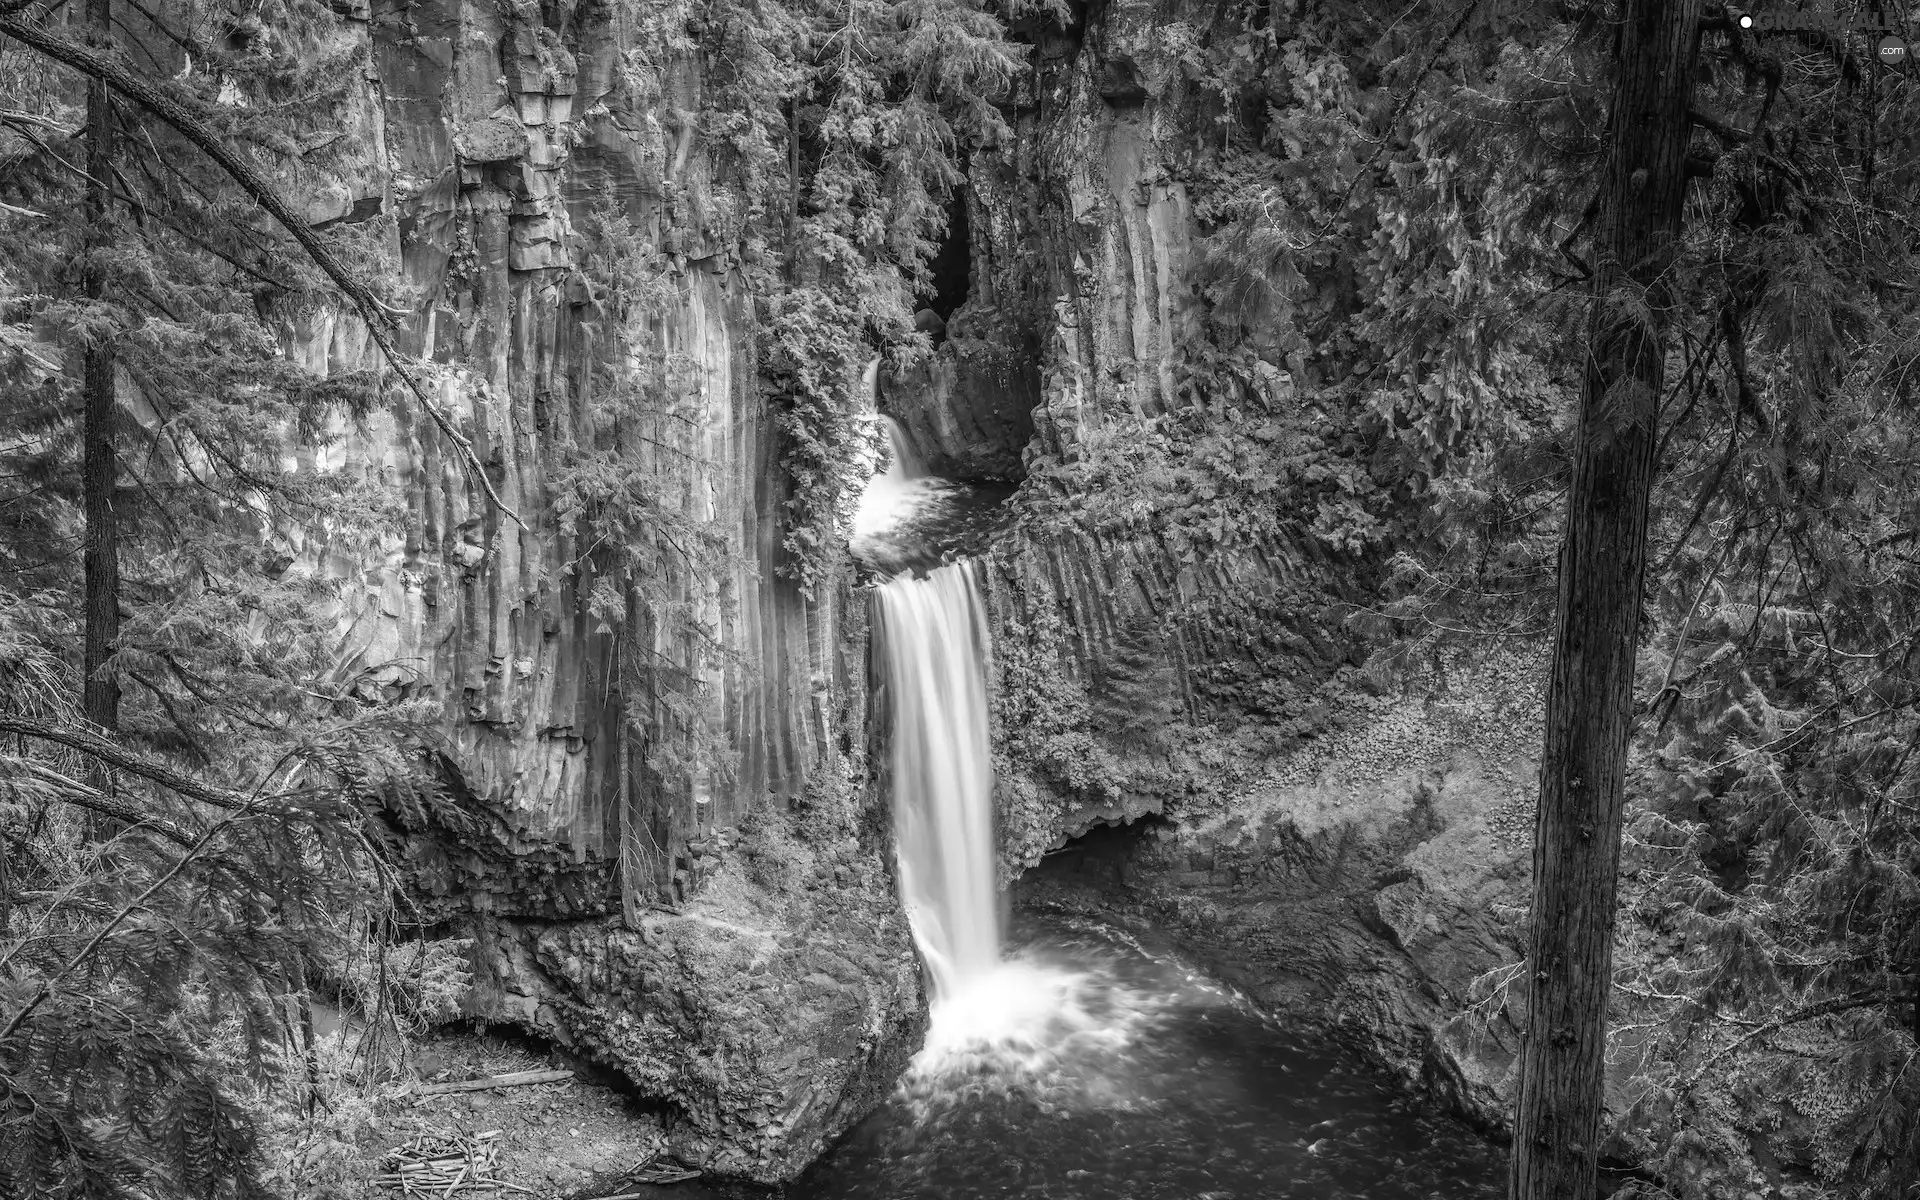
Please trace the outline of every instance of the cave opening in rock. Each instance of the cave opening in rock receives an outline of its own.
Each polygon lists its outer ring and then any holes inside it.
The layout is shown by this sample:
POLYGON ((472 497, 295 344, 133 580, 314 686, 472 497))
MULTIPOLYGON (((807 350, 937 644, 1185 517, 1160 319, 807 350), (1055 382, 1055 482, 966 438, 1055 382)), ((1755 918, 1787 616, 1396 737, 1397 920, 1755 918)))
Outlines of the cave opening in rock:
POLYGON ((1143 844, 1158 836, 1160 831, 1172 829, 1172 822, 1158 813, 1147 813, 1128 821, 1098 823, 1048 851, 1039 863, 1026 874, 1028 879, 1078 880, 1082 882, 1125 882, 1126 865, 1143 844))
POLYGON ((940 246, 929 265, 934 289, 926 304, 944 325, 968 299, 971 267, 970 236, 964 189, 956 188, 950 196, 947 208, 947 228, 940 246))
MULTIPOLYGON (((687 1112, 670 1099, 653 1093, 583 1047, 572 1047, 521 1026, 464 1017, 440 1025, 416 1038, 412 1067, 427 1083, 456 1082, 537 1070, 568 1070, 579 1083, 603 1090, 598 1102, 619 1108, 631 1117, 671 1125, 687 1120, 687 1112)), ((535 1094, 519 1092, 511 1086, 493 1090, 492 1098, 507 1110, 516 1107, 507 1102, 535 1094)), ((346 1019, 350 1033, 365 1027, 358 1018, 329 1014, 331 1028, 346 1019)), ((322 1024, 316 1011, 316 1026, 322 1024)))

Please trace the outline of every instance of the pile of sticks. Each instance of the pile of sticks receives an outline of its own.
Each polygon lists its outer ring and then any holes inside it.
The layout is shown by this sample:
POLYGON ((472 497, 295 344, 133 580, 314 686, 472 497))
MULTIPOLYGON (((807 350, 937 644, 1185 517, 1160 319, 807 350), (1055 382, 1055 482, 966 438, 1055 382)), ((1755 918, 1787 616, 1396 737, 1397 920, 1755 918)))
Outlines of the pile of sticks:
POLYGON ((500 1131, 494 1130, 469 1135, 453 1134, 419 1136, 388 1153, 381 1161, 382 1172, 375 1181, 388 1188, 398 1188, 403 1196, 430 1195, 450 1196, 462 1190, 498 1189, 503 1185, 491 1175, 498 1156, 500 1131))

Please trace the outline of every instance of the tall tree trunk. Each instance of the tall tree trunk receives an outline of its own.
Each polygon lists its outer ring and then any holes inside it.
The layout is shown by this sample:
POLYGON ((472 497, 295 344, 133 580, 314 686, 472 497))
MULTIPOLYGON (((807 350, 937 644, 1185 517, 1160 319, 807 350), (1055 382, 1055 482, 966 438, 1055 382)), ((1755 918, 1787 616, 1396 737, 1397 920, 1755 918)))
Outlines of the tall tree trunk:
MULTIPOLYGON (((84 347, 83 483, 86 530, 84 557, 85 603, 83 713, 94 726, 109 733, 117 730, 120 690, 116 675, 105 665, 118 640, 120 591, 117 518, 113 502, 116 461, 113 437, 115 402, 115 361, 112 340, 97 336, 84 347)), ((94 253, 107 245, 113 148, 111 94, 105 82, 93 78, 88 91, 87 257, 83 269, 83 286, 87 299, 98 301, 105 295, 105 274, 94 253)), ((105 51, 111 43, 111 0, 87 0, 88 37, 96 49, 105 51)))
POLYGON ((1604 1056, 1624 788, 1659 402, 1663 387, 1670 268, 1677 250, 1685 195, 1690 93, 1703 0, 1622 0, 1616 47, 1617 77, 1600 223, 1596 232, 1592 325, 1559 571, 1557 634, 1549 690, 1535 838, 1528 1029, 1522 1051, 1510 1181, 1511 1200, 1586 1200, 1596 1192, 1604 1081, 1604 1056))

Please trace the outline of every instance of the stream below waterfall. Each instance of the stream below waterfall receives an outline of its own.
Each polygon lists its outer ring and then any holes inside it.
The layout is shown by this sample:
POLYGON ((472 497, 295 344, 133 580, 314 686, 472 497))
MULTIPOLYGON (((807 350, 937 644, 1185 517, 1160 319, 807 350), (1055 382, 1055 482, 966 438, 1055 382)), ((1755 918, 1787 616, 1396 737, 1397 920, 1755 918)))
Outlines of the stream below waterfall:
POLYGON ((1340 1051, 1277 1025, 1227 988, 1111 929, 1028 918, 1016 926, 1007 960, 965 992, 937 1001, 927 1043, 884 1106, 851 1132, 787 1194, 797 1200, 1309 1200, 1463 1200, 1503 1196, 1505 1151, 1453 1121, 1422 1113, 1422 1105, 1340 1051))
POLYGON ((1456 1123, 1421 1113, 1419 1105, 1343 1055, 1274 1023, 1235 992, 1118 931, 1092 923, 1027 919, 1005 931, 995 873, 988 681, 992 649, 976 563, 961 557, 993 520, 994 495, 926 475, 890 421, 891 464, 870 484, 855 522, 854 551, 873 578, 874 649, 891 715, 890 777, 901 895, 926 972, 931 1015, 927 1040, 884 1106, 846 1135, 787 1195, 805 1200, 1284 1200, 1461 1200, 1502 1195, 1504 1152, 1456 1123))

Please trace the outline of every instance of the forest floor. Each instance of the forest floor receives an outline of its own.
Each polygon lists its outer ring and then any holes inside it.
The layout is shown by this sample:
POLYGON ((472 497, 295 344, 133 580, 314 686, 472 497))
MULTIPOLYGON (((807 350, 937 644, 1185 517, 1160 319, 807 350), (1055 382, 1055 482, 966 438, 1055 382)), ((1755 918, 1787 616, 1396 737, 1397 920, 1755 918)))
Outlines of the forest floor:
POLYGON ((464 1200, 534 1197, 538 1200, 589 1200, 617 1196, 640 1200, 691 1200, 724 1194, 690 1183, 667 1187, 637 1181, 635 1175, 646 1167, 658 1171, 678 1165, 660 1157, 665 1138, 660 1118, 620 1091, 596 1081, 598 1075, 510 1036, 469 1030, 447 1032, 417 1046, 414 1056, 414 1080, 379 1087, 366 1096, 368 1111, 354 1140, 359 1159, 357 1200, 399 1200, 412 1194, 374 1181, 388 1155, 424 1138, 473 1137, 491 1131, 495 1155, 486 1176, 497 1183, 469 1182, 453 1193, 464 1200), (548 1069, 558 1066, 576 1069, 573 1080, 461 1092, 419 1095, 417 1087, 548 1069))

